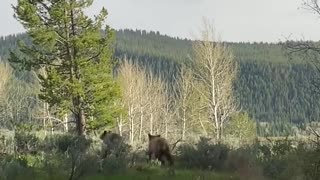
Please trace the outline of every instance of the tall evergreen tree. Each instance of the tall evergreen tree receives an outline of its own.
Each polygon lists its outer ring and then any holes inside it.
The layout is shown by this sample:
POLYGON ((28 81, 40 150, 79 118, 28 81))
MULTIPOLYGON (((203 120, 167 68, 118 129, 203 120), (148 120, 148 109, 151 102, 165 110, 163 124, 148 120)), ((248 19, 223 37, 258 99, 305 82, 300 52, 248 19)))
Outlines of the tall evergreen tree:
POLYGON ((19 51, 10 53, 10 62, 14 65, 16 64, 23 69, 45 72, 38 75, 42 87, 40 97, 62 113, 69 111, 73 114, 76 124, 78 134, 81 135, 85 134, 86 124, 96 124, 98 123, 89 123, 89 121, 99 122, 98 125, 104 125, 112 120, 112 118, 119 110, 115 105, 120 93, 117 83, 113 80, 111 59, 113 51, 112 44, 114 31, 105 23, 107 16, 107 11, 103 8, 99 14, 93 18, 90 18, 84 14, 83 10, 92 5, 93 0, 18 0, 17 5, 13 7, 15 14, 15 18, 23 25, 32 41, 32 45, 27 45, 21 41, 19 44, 19 51), (104 25, 106 29, 102 29, 104 25))

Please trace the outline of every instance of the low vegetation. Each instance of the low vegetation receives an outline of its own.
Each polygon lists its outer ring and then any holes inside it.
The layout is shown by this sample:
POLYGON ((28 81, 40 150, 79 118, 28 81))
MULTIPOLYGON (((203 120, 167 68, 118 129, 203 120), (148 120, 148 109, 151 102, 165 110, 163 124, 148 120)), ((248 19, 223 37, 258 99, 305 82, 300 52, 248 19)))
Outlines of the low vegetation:
MULTIPOLYGON (((84 10, 92 5, 93 0, 44 1, 19 0, 14 9, 15 17, 25 28, 30 41, 20 42, 17 49, 11 51, 8 63, 0 63, 0 128, 0 179, 10 180, 29 179, 66 179, 70 180, 83 179, 139 179, 154 180, 158 179, 223 180, 283 180, 287 179, 300 180, 317 180, 320 176, 320 136, 317 131, 318 123, 305 123, 306 119, 314 117, 318 118, 317 100, 314 96, 296 91, 296 84, 305 83, 303 87, 311 87, 311 83, 304 80, 314 77, 314 72, 300 77, 298 83, 291 85, 296 76, 288 76, 298 65, 308 69, 296 71, 303 73, 309 72, 310 68, 303 63, 295 63, 290 73, 276 73, 272 70, 274 66, 286 66, 278 59, 273 60, 281 63, 269 65, 263 62, 259 65, 247 60, 248 65, 240 64, 239 57, 234 57, 241 52, 233 53, 228 44, 215 38, 214 28, 205 22, 199 41, 191 41, 193 53, 189 54, 183 51, 183 57, 188 56, 189 60, 159 65, 145 62, 140 53, 138 61, 126 57, 114 58, 113 49, 118 43, 114 44, 114 31, 108 26, 104 26, 108 13, 104 7, 93 20, 84 14, 84 10), (261 135, 299 135, 305 139, 298 141, 288 138, 268 138, 261 135), (250 80, 263 75, 271 84, 262 82, 258 86, 250 80), (277 89, 282 83, 281 78, 288 79, 290 88, 277 89), (280 98, 265 92, 260 93, 264 89, 271 89, 279 94, 280 98), (292 99, 300 103, 299 106, 290 107, 292 99), (306 103, 302 113, 296 109, 306 103), (250 95, 244 99, 238 94, 251 94, 250 95), (311 130, 309 134, 302 134, 302 130, 311 130), (242 73, 248 71, 253 72, 253 76, 242 73), (260 120, 272 123, 256 123, 260 120), (298 121, 294 127, 291 121, 298 121), (170 162, 165 163, 164 156, 170 162)), ((168 53, 166 58, 180 58, 168 53)), ((277 45, 275 56, 280 52, 277 45)), ((311 1, 317 5, 317 1, 311 1)))
POLYGON ((2 142, 0 148, 1 149, 0 162, 0 175, 1 179, 70 179, 84 179, 91 180, 108 178, 109 179, 148 179, 153 180, 166 178, 171 179, 220 179, 253 179, 257 180, 272 179, 276 180, 289 179, 297 179, 316 180, 320 175, 319 167, 320 165, 320 148, 316 142, 299 142, 297 146, 294 146, 292 141, 287 139, 271 141, 268 143, 262 143, 258 141, 251 144, 244 145, 238 148, 232 148, 228 145, 216 143, 211 139, 205 138, 200 138, 198 142, 192 144, 181 142, 173 152, 175 163, 173 167, 167 166, 161 167, 157 161, 147 162, 146 147, 139 149, 134 149, 128 145, 124 153, 117 157, 112 154, 103 160, 101 157, 101 142, 95 137, 82 137, 70 135, 49 135, 45 138, 41 138, 32 133, 19 132, 15 132, 13 142, 7 135, 2 142))

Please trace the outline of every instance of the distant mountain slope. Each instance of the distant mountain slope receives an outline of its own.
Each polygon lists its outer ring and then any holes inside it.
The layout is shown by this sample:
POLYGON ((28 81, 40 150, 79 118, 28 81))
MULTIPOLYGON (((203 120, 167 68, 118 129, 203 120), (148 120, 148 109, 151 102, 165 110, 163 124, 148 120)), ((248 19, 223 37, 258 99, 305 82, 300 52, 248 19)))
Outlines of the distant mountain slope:
MULTIPOLYGON (((236 85, 236 93, 241 103, 242 108, 248 111, 257 121, 262 121, 275 122, 280 129, 288 122, 298 123, 313 120, 319 120, 320 110, 320 102, 315 95, 310 91, 311 87, 310 81, 316 76, 315 71, 301 59, 297 58, 290 60, 284 55, 280 45, 263 43, 227 43, 232 49, 236 58, 240 63, 240 73, 236 85)), ((121 30, 117 31, 116 52, 116 57, 121 57, 125 55, 138 59, 137 62, 152 69, 154 73, 161 74, 171 81, 172 76, 176 71, 180 63, 191 57, 192 53, 191 41, 162 35, 157 32, 149 32, 137 30, 121 30)), ((0 38, 0 56, 7 57, 9 48, 16 48, 16 39, 27 39, 26 35, 20 34, 0 38)))
MULTIPOLYGON (((121 30, 117 32, 117 49, 130 54, 151 55, 155 57, 160 57, 177 61, 182 61, 191 56, 192 50, 191 40, 176 38, 164 35, 160 35, 159 32, 149 32, 137 30, 136 31, 130 30, 121 30)), ((305 63, 300 59, 296 58, 289 60, 285 55, 280 45, 276 44, 260 43, 236 43, 228 42, 227 45, 232 49, 235 56, 237 60, 256 62, 289 63, 305 63)))
MULTIPOLYGON (((116 32, 117 37, 116 50, 119 54, 125 53, 134 56, 138 55, 143 56, 149 56, 177 61, 182 61, 190 57, 192 53, 192 47, 191 45, 192 41, 187 39, 174 38, 166 35, 162 35, 158 32, 148 32, 139 30, 135 30, 137 31, 125 29, 127 30, 120 30, 116 32)), ((297 58, 289 61, 282 50, 280 45, 276 44, 260 43, 230 43, 230 42, 226 44, 232 49, 237 60, 245 61, 260 62, 287 63, 304 63, 302 60, 297 58)), ((27 39, 27 36, 24 34, 19 34, 15 35, 11 35, 4 37, 0 37, 0 56, 7 56, 9 48, 16 48, 16 39, 27 39)))

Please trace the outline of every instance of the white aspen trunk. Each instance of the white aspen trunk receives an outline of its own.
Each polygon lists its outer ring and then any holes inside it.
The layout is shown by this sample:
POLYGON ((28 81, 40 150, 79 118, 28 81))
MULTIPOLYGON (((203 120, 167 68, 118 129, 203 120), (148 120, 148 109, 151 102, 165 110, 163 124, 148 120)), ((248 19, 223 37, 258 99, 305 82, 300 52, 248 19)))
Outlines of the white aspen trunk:
POLYGON ((132 116, 133 107, 131 106, 129 109, 129 115, 130 129, 130 141, 131 145, 133 145, 134 139, 134 120, 132 116))
POLYGON ((117 118, 117 125, 120 137, 121 135, 122 137, 122 129, 123 125, 122 116, 121 114, 119 118, 117 118))
POLYGON ((168 120, 169 119, 165 118, 165 137, 167 140, 168 136, 168 120))
POLYGON ((46 117, 47 119, 46 111, 47 113, 46 108, 46 103, 43 103, 43 109, 44 107, 43 112, 44 110, 43 115, 43 126, 45 137, 47 135, 46 128, 46 117))
POLYGON ((139 141, 143 140, 142 139, 142 135, 143 123, 143 119, 144 115, 143 112, 144 114, 142 106, 140 103, 140 120, 139 135, 139 141))
POLYGON ((185 140, 185 136, 186 126, 186 110, 184 107, 183 112, 183 120, 182 135, 182 140, 185 140))
POLYGON ((54 132, 53 123, 52 119, 49 117, 50 121, 51 130, 51 134, 52 136, 54 132))
MULTIPOLYGON (((214 115, 215 126, 216 132, 216 137, 219 142, 220 140, 220 132, 218 112, 218 105, 216 101, 216 97, 215 84, 215 79, 214 74, 211 74, 211 84, 212 82, 211 86, 212 90, 211 88, 211 93, 212 97, 211 97, 212 102, 211 102, 214 107, 213 111, 214 115)), ((213 73, 215 72, 210 72, 213 73)))
POLYGON ((153 134, 153 113, 151 113, 150 116, 150 133, 153 134))
POLYGON ((45 103, 45 109, 47 116, 47 117, 49 120, 51 128, 51 133, 52 135, 54 130, 53 126, 53 122, 49 111, 49 107, 48 103, 45 103))
POLYGON ((198 119, 201 126, 206 136, 208 135, 208 134, 204 125, 201 119, 200 112, 198 112, 198 119))
POLYGON ((220 125, 218 115, 218 109, 217 104, 214 109, 214 114, 215 118, 214 116, 215 122, 216 136, 217 140, 220 141, 220 125))
POLYGON ((64 119, 64 128, 65 132, 68 132, 68 114, 65 114, 64 119))
POLYGON ((224 124, 224 120, 222 119, 220 119, 220 139, 224 138, 223 137, 224 124))

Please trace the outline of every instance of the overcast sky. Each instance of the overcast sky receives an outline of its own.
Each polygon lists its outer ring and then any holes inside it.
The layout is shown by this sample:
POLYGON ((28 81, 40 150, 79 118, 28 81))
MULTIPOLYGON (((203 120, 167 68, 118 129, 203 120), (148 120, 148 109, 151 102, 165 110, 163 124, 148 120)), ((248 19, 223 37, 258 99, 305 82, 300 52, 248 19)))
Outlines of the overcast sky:
MULTIPOLYGON (((160 33, 175 36, 191 38, 194 33, 201 27, 201 23, 202 17, 207 17, 213 22, 217 31, 221 36, 222 40, 229 41, 261 41, 274 42, 282 40, 291 35, 294 39, 301 38, 315 40, 320 40, 320 19, 313 14, 305 10, 301 9, 302 0, 95 0, 94 5, 87 11, 90 15, 98 13, 102 6, 106 7, 109 13, 109 23, 112 27, 117 29, 122 28, 140 29, 160 31, 160 33)), ((0 0, 0 35, 6 35, 24 31, 22 27, 13 17, 13 11, 10 5, 17 0, 0 0)))

